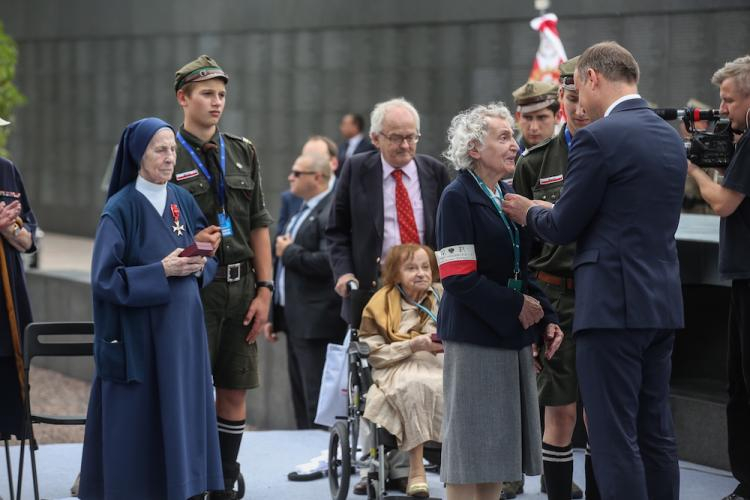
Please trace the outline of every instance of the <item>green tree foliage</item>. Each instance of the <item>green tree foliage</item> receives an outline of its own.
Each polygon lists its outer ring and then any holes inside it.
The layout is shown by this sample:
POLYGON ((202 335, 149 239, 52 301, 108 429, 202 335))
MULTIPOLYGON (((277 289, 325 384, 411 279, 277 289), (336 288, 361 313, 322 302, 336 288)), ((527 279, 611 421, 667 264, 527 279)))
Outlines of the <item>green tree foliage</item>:
MULTIPOLYGON (((5 33, 2 23, 0 21, 0 117, 10 121, 13 119, 13 110, 18 106, 25 103, 25 98, 13 83, 15 73, 18 54, 17 47, 13 39, 5 33)), ((10 131, 10 127, 2 127, 0 130, 0 156, 9 156, 5 147, 10 131)))

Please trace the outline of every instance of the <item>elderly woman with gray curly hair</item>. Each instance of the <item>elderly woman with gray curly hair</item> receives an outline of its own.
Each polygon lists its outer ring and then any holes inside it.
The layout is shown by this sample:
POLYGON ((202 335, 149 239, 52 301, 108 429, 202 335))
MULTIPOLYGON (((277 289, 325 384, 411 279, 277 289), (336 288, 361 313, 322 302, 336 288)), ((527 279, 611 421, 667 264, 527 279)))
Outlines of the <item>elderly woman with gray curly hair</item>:
POLYGON ((448 131, 448 148, 444 156, 459 170, 458 177, 444 190, 437 213, 437 238, 439 271, 445 289, 438 318, 438 333, 444 344, 444 399, 442 481, 447 483, 448 499, 498 499, 502 480, 521 479, 523 473, 537 476, 541 471, 541 441, 533 346, 543 340, 547 345, 546 355, 552 357, 563 338, 555 313, 540 289, 530 280, 527 267, 531 238, 524 228, 513 223, 502 211, 503 196, 513 190, 501 180, 513 174, 518 147, 513 135, 513 118, 502 102, 473 106, 454 117, 448 131))

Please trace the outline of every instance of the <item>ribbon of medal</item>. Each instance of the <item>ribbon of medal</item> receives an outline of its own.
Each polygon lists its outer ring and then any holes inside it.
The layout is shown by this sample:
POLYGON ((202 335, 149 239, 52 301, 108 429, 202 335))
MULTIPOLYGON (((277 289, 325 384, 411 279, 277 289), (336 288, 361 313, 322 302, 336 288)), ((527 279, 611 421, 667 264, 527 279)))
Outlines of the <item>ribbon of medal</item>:
POLYGON ((174 223, 172 227, 173 232, 177 233, 180 237, 185 229, 183 224, 181 224, 179 219, 180 215, 180 209, 178 205, 173 202, 170 206, 171 211, 174 223))

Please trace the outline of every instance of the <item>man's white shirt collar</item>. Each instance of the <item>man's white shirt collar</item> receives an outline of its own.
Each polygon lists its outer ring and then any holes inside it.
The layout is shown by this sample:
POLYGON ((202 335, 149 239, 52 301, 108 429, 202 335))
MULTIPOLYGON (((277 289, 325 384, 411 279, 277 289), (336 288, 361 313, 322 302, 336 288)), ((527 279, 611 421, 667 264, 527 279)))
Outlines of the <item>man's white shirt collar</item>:
POLYGON ((618 105, 623 102, 627 100, 635 99, 639 99, 642 97, 638 94, 629 94, 623 96, 619 98, 610 105, 605 112, 604 117, 609 116, 613 109, 618 105))
MULTIPOLYGON (((409 163, 400 169, 409 179, 415 178, 417 174, 417 166, 413 158, 409 163)), ((383 178, 384 180, 388 178, 396 168, 390 165, 381 154, 381 160, 383 167, 383 178)))

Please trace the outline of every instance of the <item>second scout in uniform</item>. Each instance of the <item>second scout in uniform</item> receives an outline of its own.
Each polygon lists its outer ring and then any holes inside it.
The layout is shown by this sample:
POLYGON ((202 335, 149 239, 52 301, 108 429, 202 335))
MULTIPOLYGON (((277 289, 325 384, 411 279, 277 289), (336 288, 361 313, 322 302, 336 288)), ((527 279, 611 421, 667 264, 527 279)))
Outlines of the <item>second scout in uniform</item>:
MULTIPOLYGON (((529 266, 543 290, 555 307, 560 320, 560 325, 566 335, 556 356, 549 360, 539 355, 542 369, 538 376, 539 401, 545 408, 545 426, 543 438, 544 481, 549 499, 571 499, 571 487, 573 498, 581 498, 580 488, 572 484, 573 462, 571 443, 577 415, 578 386, 575 362, 575 342, 572 332, 574 305, 573 259, 575 252, 575 244, 561 246, 544 243, 535 257, 530 258, 529 266)), ((577 130, 589 124, 590 120, 578 103, 578 93, 572 78, 578 57, 561 64, 559 97, 567 122, 556 136, 526 150, 517 162, 513 183, 516 193, 528 198, 554 204, 560 196, 568 163, 568 150, 573 136, 577 130)), ((590 457, 587 452, 586 459, 586 498, 597 498, 590 457)))
POLYGON ((235 499, 238 493, 232 488, 239 476, 240 470, 237 459, 246 419, 245 391, 258 386, 257 347, 255 341, 262 325, 267 322, 273 289, 269 226, 273 221, 264 203, 258 158, 253 144, 245 138, 219 132, 218 124, 224 108, 228 76, 214 60, 204 54, 175 72, 175 94, 184 114, 184 121, 177 135, 178 146, 176 167, 173 180, 192 194, 221 242, 217 253, 219 268, 213 283, 203 289, 201 294, 205 315, 214 384, 216 388, 216 406, 225 491, 211 493, 211 500, 235 499))
POLYGON ((560 105, 557 98, 557 85, 551 83, 534 81, 526 83, 517 89, 512 94, 517 107, 515 117, 522 136, 518 141, 520 147, 519 153, 544 141, 555 134, 555 126, 558 120, 560 105))
MULTIPOLYGON (((558 99, 558 89, 557 85, 547 82, 532 81, 524 84, 512 92, 516 108, 515 118, 521 135, 517 140, 519 146, 519 155, 528 149, 546 141, 555 135, 555 126, 558 120, 560 107, 558 99)), ((519 481, 511 481, 503 483, 503 493, 506 498, 514 498, 517 493, 523 493, 524 480, 519 481)))

